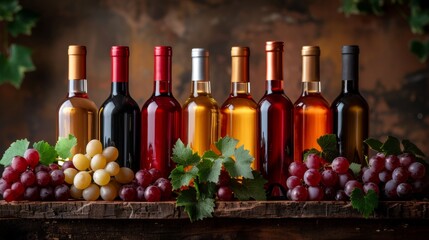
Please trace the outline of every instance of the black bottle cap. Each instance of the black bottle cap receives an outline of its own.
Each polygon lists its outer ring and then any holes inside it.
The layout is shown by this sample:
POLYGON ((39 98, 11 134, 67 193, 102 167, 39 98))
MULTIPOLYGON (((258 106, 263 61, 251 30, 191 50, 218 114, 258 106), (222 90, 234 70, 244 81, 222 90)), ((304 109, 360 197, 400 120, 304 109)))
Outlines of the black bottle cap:
POLYGON ((359 46, 355 45, 346 45, 342 47, 342 80, 347 80, 358 81, 359 61, 359 46))

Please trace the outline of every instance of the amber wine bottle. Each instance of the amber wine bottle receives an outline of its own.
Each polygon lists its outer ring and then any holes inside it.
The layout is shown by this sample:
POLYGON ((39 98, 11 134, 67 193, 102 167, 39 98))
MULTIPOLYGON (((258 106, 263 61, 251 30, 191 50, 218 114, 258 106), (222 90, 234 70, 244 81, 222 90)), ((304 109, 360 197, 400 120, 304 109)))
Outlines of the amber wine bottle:
POLYGON ((231 92, 228 98, 223 104, 221 108, 221 137, 228 136, 239 140, 237 147, 244 145, 245 149, 249 150, 250 154, 255 158, 251 165, 252 169, 259 169, 258 141, 259 137, 258 128, 258 105, 253 99, 250 93, 249 72, 249 61, 250 51, 248 47, 232 47, 231 52, 232 61, 231 84, 231 92))
POLYGON ((57 137, 66 137, 70 134, 74 135, 77 139, 77 145, 72 150, 72 154, 79 153, 85 153, 86 145, 91 139, 97 138, 97 108, 94 102, 89 99, 87 91, 86 68, 86 50, 85 46, 72 45, 68 47, 68 53, 69 71, 68 75, 69 89, 67 97, 59 106, 57 117, 57 129, 56 133, 57 137))
POLYGON ((363 141, 368 138, 369 130, 369 108, 366 101, 359 92, 358 82, 359 76, 358 71, 359 62, 358 58, 359 54, 359 47, 352 45, 342 47, 342 91, 332 104, 331 108, 333 113, 333 131, 337 137, 340 155, 345 157, 351 162, 367 165, 364 156, 368 154, 368 150, 363 141))
POLYGON ((311 148, 315 148, 321 150, 316 140, 323 135, 332 133, 331 111, 328 103, 321 94, 320 79, 319 64, 320 50, 318 46, 304 46, 302 49, 303 67, 302 78, 302 84, 303 88, 302 93, 294 105, 294 161, 303 161, 303 153, 311 148))
POLYGON ((266 82, 265 80, 266 91, 264 95, 261 99, 258 105, 260 124, 259 130, 260 132, 260 168, 263 175, 268 180, 270 197, 285 197, 287 188, 286 183, 288 168, 289 164, 293 161, 292 156, 293 122, 293 105, 289 98, 285 95, 283 88, 283 42, 270 41, 266 43, 266 82))
POLYGON ((194 48, 191 53, 192 59, 192 70, 191 93, 183 106, 182 119, 183 117, 182 139, 185 144, 189 144, 192 149, 200 155, 204 154, 205 151, 210 150, 214 142, 218 140, 220 134, 219 121, 219 108, 216 101, 211 94, 211 86, 209 78, 209 53, 207 50, 200 48, 194 48))

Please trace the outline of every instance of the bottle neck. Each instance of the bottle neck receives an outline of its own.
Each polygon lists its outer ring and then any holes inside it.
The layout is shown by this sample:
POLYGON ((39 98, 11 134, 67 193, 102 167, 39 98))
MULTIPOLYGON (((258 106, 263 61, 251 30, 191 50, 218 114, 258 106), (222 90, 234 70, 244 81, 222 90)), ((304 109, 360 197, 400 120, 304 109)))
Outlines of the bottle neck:
POLYGON ((231 85, 231 96, 250 95, 250 83, 248 82, 232 82, 231 85))
POLYGON ((191 86, 191 95, 195 97, 201 95, 211 95, 211 86, 210 81, 203 81, 199 80, 201 81, 192 81, 191 86))
POLYGON ((357 93, 359 92, 358 81, 354 80, 343 80, 342 83, 342 92, 345 93, 357 93))
POLYGON ((129 83, 127 82, 112 82, 111 87, 111 95, 115 96, 116 95, 129 95, 129 83))
POLYGON ((320 94, 321 90, 321 87, 320 82, 303 82, 302 84, 303 88, 302 95, 303 96, 310 94, 320 94))
POLYGON ((154 63, 154 94, 155 96, 164 95, 171 95, 172 84, 171 83, 171 55, 155 55, 154 63))
POLYGON ((68 97, 81 97, 88 98, 87 89, 87 80, 85 79, 71 79, 70 81, 69 79, 69 84, 68 97))
POLYGON ((172 86, 171 81, 155 81, 154 84, 154 96, 156 96, 165 95, 170 96, 172 91, 171 90, 172 86))

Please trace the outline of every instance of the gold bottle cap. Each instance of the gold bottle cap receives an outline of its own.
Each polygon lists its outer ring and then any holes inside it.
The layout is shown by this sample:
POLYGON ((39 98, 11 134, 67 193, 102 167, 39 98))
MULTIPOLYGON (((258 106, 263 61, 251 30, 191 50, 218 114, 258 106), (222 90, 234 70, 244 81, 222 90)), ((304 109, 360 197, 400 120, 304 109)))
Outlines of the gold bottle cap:
POLYGON ((250 49, 247 47, 238 47, 236 46, 231 48, 232 65, 231 78, 231 82, 242 82, 244 83, 249 82, 249 63, 250 49))
POLYGON ((266 52, 277 51, 283 52, 283 50, 284 42, 280 41, 267 41, 266 44, 266 49, 265 47, 266 52))
POLYGON ((266 80, 283 80, 283 49, 284 43, 280 41, 268 41, 267 40, 265 49, 266 51, 266 80))
POLYGON ((68 48, 68 59, 69 64, 68 77, 69 80, 84 79, 86 79, 86 47, 84 46, 74 45, 70 45, 68 48))
POLYGON ((302 56, 303 62, 302 71, 302 82, 319 82, 320 80, 320 69, 319 65, 320 49, 318 46, 306 46, 302 47, 302 56))

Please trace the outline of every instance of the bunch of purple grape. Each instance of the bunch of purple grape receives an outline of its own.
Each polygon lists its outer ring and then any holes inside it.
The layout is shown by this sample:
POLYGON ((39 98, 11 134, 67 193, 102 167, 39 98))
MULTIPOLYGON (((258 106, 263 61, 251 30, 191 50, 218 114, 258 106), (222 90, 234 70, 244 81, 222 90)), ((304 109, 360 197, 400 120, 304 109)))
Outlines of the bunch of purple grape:
POLYGON ((51 164, 49 167, 44 165, 39 164, 40 156, 36 149, 27 149, 23 156, 16 156, 13 158, 10 166, 5 167, 0 180, 0 193, 7 202, 18 200, 41 200, 45 201, 54 200, 67 200, 70 195, 68 186, 64 182, 65 177, 64 173, 57 164, 51 164))
POLYGON ((380 191, 377 189, 376 193, 381 192, 382 197, 389 199, 409 199, 414 195, 422 193, 425 187, 427 187, 428 181, 426 174, 426 169, 423 164, 415 160, 415 156, 409 153, 404 153, 398 156, 392 155, 385 156, 384 154, 378 153, 370 158, 368 167, 363 168, 362 175, 362 182, 366 184, 371 184, 379 187, 380 191))
POLYGON ((140 170, 135 173, 135 178, 131 184, 123 185, 119 190, 119 196, 122 200, 127 201, 140 201, 155 202, 160 201, 171 200, 172 196, 172 187, 171 182, 167 179, 161 177, 161 172, 153 167, 152 169, 146 170, 147 169, 140 170))

